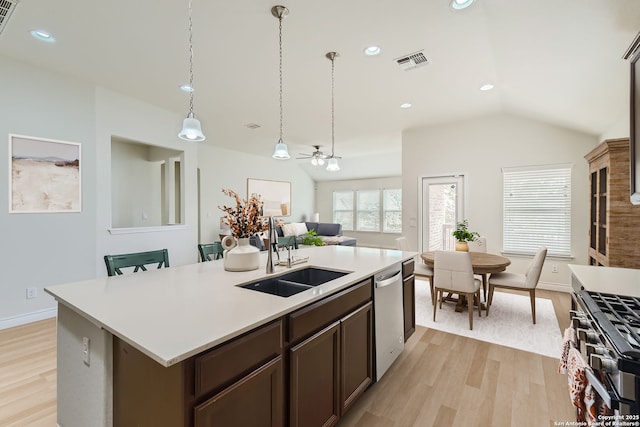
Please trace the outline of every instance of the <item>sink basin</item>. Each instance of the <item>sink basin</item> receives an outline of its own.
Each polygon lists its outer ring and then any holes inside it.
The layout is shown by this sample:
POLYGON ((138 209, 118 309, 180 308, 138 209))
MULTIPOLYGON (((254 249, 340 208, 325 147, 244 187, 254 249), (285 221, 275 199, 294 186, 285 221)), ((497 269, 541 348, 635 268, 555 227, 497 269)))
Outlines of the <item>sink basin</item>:
POLYGON ((312 286, 317 286, 348 274, 348 273, 310 267, 308 267, 303 269, 294 271, 278 277, 281 279, 312 286))
POLYGON ((239 286, 246 289, 250 289, 283 297, 288 297, 311 288, 343 276, 349 273, 308 267, 307 268, 287 273, 277 277, 266 278, 262 280, 239 286))

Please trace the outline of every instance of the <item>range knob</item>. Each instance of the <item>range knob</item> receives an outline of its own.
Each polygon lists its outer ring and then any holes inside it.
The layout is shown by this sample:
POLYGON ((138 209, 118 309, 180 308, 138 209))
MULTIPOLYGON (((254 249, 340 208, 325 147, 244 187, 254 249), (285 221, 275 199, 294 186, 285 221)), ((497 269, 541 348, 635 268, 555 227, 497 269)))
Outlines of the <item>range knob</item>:
POLYGON ((571 322, 574 329, 583 328, 589 328, 590 325, 588 319, 585 317, 572 317, 571 322))
POLYGON ((588 343, 593 343, 598 342, 598 337, 596 333, 592 329, 578 328, 577 331, 578 338, 581 342, 588 343))
POLYGON ((600 343, 586 343, 585 345, 587 357, 589 358, 592 354, 607 354, 607 347, 600 343))
POLYGON ((614 373, 617 369, 617 365, 615 360, 610 357, 606 355, 600 354, 590 354, 590 366, 594 369, 603 372, 614 373))

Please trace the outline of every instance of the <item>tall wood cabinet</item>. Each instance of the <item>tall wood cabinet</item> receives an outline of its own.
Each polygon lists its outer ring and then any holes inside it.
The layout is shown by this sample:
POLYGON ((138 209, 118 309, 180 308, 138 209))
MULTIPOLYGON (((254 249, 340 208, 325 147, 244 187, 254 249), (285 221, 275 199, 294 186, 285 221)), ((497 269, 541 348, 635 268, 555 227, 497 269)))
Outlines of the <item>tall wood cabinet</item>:
POLYGON ((589 164, 590 182, 590 215, 589 246, 588 253, 590 265, 598 265, 614 267, 640 268, 640 240, 637 235, 640 230, 640 206, 634 206, 629 202, 630 190, 629 139, 608 139, 589 152, 585 157, 589 164))

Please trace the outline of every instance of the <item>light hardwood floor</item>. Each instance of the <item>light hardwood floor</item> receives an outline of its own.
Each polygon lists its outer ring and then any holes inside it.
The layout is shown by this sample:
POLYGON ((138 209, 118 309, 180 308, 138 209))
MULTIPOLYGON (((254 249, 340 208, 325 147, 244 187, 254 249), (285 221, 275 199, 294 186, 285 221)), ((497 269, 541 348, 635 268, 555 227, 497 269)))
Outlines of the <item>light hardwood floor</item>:
MULTIPOLYGON (((555 421, 574 421, 574 412, 570 404, 565 376, 556 373, 559 360, 421 327, 418 328, 407 344, 406 349, 379 383, 373 385, 339 423, 340 427, 383 427, 508 426, 553 426, 555 421)), ((0 427, 39 426, 56 427, 56 332, 55 318, 30 324, 0 331, 0 427)), ((553 301, 561 330, 568 326, 569 294, 538 290, 538 297, 548 298, 553 301)))

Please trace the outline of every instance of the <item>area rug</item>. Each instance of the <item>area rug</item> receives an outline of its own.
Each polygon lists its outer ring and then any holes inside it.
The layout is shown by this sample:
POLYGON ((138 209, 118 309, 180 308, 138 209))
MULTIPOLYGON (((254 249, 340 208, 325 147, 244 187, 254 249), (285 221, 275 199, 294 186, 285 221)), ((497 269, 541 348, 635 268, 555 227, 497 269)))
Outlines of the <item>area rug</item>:
POLYGON ((469 330, 468 313, 466 309, 461 313, 455 312, 455 303, 444 303, 441 310, 438 306, 436 314, 436 321, 433 322, 433 308, 429 292, 429 282, 421 280, 416 280, 416 324, 450 333, 556 358, 560 357, 562 338, 552 302, 550 299, 536 298, 536 325, 532 323, 531 311, 529 295, 520 295, 495 291, 489 317, 483 309, 480 319, 476 307, 473 314, 473 330, 469 330))

